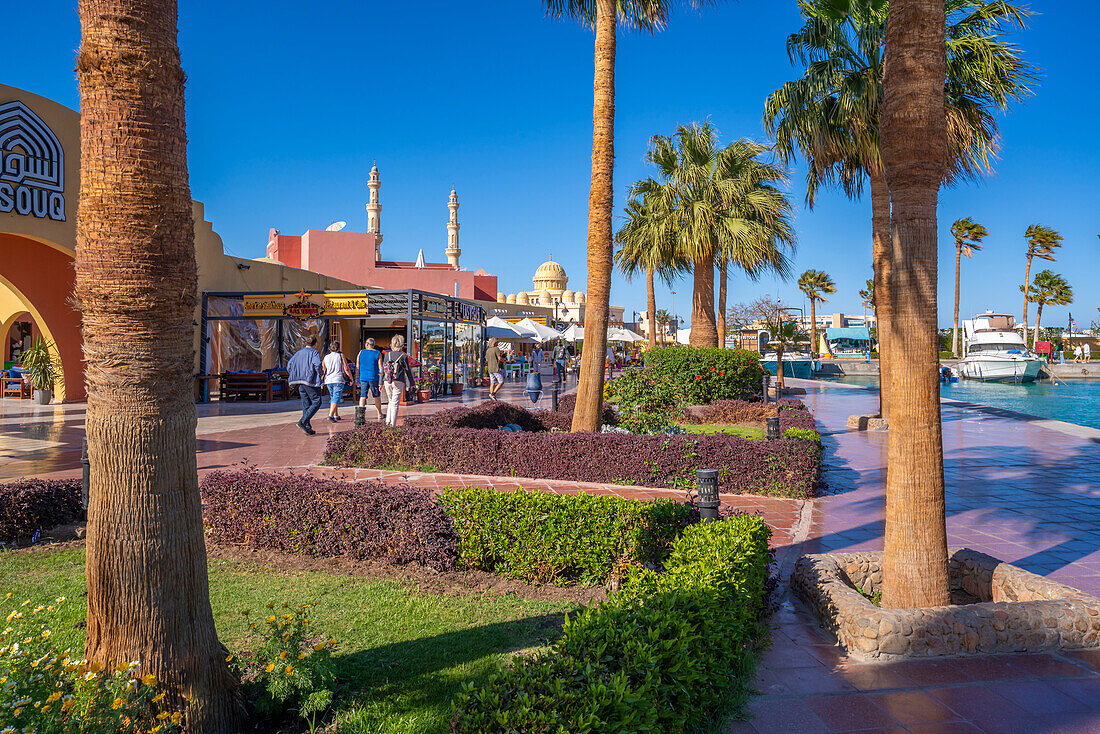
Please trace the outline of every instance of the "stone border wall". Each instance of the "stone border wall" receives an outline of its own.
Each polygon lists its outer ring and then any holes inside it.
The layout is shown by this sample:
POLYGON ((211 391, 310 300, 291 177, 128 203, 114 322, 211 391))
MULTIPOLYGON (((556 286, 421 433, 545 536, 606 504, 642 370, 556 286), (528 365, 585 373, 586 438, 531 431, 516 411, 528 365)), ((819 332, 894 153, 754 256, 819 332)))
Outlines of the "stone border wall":
POLYGON ((853 657, 886 659, 967 654, 1015 653, 1093 647, 1100 645, 1100 599, 969 549, 951 549, 949 575, 953 589, 961 589, 982 601, 974 604, 913 609, 881 609, 855 589, 856 585, 870 595, 882 589, 882 552, 840 553, 802 556, 798 559, 790 581, 793 589, 853 657))

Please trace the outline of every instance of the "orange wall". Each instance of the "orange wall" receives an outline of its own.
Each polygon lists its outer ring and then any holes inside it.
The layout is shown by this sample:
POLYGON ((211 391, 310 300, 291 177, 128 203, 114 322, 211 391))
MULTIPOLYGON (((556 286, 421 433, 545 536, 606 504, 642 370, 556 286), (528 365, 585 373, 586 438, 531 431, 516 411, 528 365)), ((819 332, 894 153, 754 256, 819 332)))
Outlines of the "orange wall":
POLYGON ((82 355, 82 340, 80 315, 67 303, 73 291, 75 275, 72 258, 59 250, 31 239, 9 234, 0 234, 0 252, 5 253, 0 270, 0 274, 37 310, 56 343, 61 357, 65 383, 65 402, 83 401, 86 396, 82 355))

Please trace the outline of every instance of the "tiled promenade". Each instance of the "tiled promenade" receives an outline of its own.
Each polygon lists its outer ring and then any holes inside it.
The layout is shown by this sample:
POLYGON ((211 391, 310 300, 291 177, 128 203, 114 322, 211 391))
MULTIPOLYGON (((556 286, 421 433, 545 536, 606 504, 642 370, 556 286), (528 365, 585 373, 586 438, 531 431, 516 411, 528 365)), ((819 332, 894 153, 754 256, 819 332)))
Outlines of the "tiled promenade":
MULTIPOLYGON (((1100 652, 872 664, 847 661, 787 595, 774 619, 773 645, 761 658, 749 722, 738 722, 729 731, 784 734, 808 732, 1081 733, 1100 732, 1100 652)), ((943 411, 949 543, 975 548, 1097 595, 1100 590, 1100 430, 1051 427, 1051 422, 1022 420, 999 411, 946 404, 943 411)), ((800 553, 882 548, 882 519, 886 434, 847 432, 844 423, 850 413, 873 412, 877 397, 870 391, 837 385, 792 381, 808 389, 805 398, 824 432, 827 496, 811 502, 741 496, 722 496, 726 505, 762 514, 773 528, 778 561, 785 572, 800 553)), ((297 429, 295 402, 260 406, 245 404, 199 406, 199 466, 201 472, 243 463, 269 468, 305 468, 320 459, 326 435, 349 428, 353 412, 349 404, 340 409, 345 420, 333 426, 321 415, 313 421, 319 435, 308 438, 297 429)), ((29 401, 0 400, 0 481, 24 475, 78 475, 84 406, 33 407, 29 401)), ((464 484, 572 493, 582 491, 643 498, 683 495, 675 491, 524 479, 314 468, 315 472, 439 487, 464 484)), ((420 413, 483 400, 484 389, 401 409, 420 413)), ((520 404, 520 386, 511 383, 501 396, 520 404)))

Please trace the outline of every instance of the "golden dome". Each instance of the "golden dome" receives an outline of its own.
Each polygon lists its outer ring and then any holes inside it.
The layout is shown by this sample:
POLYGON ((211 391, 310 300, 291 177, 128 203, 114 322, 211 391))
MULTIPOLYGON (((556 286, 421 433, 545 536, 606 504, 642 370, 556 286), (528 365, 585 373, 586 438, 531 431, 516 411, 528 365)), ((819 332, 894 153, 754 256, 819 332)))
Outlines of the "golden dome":
POLYGON ((522 291, 517 294, 516 299, 516 304, 528 304, 529 302, 528 294, 522 291))
POLYGON ((583 292, 577 291, 575 294, 575 302, 579 305, 584 304, 586 300, 586 296, 583 292))
POLYGON ((536 291, 548 290, 558 292, 562 291, 567 287, 568 277, 563 267, 559 264, 550 259, 539 266, 533 277, 534 289, 536 291))
POLYGON ((551 260, 548 260, 537 268, 534 278, 538 279, 547 278, 566 278, 567 276, 563 267, 559 264, 551 260))
POLYGON ((517 297, 515 293, 509 293, 505 301, 509 304, 516 304, 517 297))
POLYGON ((573 291, 566 289, 561 295, 562 301, 566 303, 573 303, 575 296, 573 291))
POLYGON ((496 295, 496 302, 501 303, 506 303, 506 295, 502 292, 498 292, 496 295))
POLYGON ((550 291, 546 289, 542 289, 538 295, 539 301, 541 305, 549 305, 552 301, 552 297, 550 291))

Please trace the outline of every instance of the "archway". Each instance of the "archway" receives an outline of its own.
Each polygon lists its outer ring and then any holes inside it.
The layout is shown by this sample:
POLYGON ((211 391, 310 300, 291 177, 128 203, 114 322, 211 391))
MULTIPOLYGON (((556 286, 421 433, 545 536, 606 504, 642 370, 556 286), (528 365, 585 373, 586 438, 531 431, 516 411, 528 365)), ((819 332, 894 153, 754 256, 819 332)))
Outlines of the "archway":
POLYGON ((11 325, 22 311, 28 313, 44 338, 56 345, 62 367, 63 383, 55 387, 57 400, 70 402, 83 400, 86 396, 82 358, 82 340, 80 317, 70 303, 74 284, 73 251, 57 244, 12 234, 0 233, 0 251, 6 255, 0 262, 0 333, 7 339, 7 329, 3 329, 3 324, 11 325))

